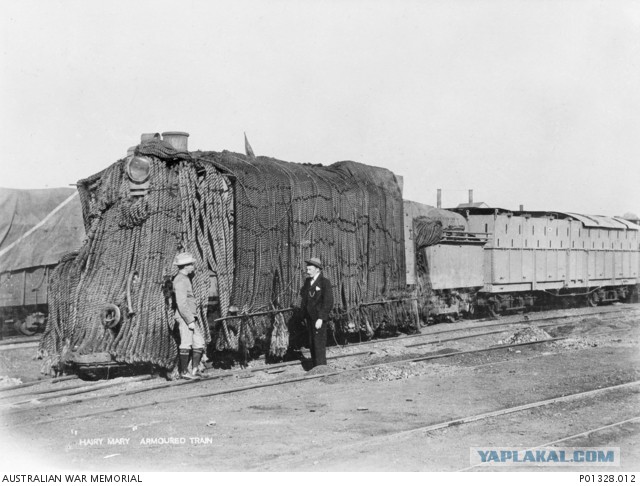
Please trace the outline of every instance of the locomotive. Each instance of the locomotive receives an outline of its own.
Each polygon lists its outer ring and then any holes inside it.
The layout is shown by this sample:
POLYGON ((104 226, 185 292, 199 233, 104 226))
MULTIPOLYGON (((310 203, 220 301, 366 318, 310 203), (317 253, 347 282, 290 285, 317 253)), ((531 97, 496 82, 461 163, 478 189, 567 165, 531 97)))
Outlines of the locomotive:
POLYGON ((88 370, 148 366, 174 371, 177 353, 170 282, 177 270, 172 264, 175 254, 187 250, 197 260, 193 286, 199 312, 198 320, 211 356, 227 352, 285 360, 290 350, 305 346, 298 293, 304 278, 304 261, 314 255, 323 259, 324 272, 333 284, 335 306, 329 324, 336 341, 389 335, 400 331, 416 333, 423 324, 486 312, 493 314, 530 308, 547 298, 584 297, 591 305, 629 298, 638 283, 638 226, 624 220, 565 213, 512 212, 500 209, 472 208, 445 210, 402 199, 402 178, 385 169, 348 161, 328 165, 291 163, 270 158, 226 152, 187 151, 187 132, 144 133, 139 144, 129 149, 127 156, 77 184, 87 238, 81 249, 62 258, 50 281, 49 318, 39 349, 44 371, 88 370))

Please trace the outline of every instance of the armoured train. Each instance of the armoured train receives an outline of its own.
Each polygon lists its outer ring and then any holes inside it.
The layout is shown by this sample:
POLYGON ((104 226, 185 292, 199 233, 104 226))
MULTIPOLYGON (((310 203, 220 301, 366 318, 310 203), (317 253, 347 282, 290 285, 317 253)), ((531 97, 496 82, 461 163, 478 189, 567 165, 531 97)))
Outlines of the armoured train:
POLYGON ((178 251, 190 251, 197 260, 193 283, 200 314, 198 322, 209 345, 208 356, 228 352, 284 359, 290 350, 305 345, 298 294, 304 278, 304 260, 315 255, 325 262, 324 272, 333 283, 335 304, 330 327, 337 339, 365 339, 401 331, 414 332, 428 323, 484 313, 494 314, 527 309, 568 297, 593 305, 630 299, 638 290, 640 263, 639 226, 623 219, 555 212, 530 212, 471 207, 445 210, 402 199, 402 178, 384 169, 345 160, 328 166, 295 163, 229 152, 188 151, 186 132, 145 133, 126 156, 99 173, 78 182, 87 240, 80 250, 63 257, 50 278, 49 319, 39 349, 46 370, 58 370, 147 365, 173 370, 177 355, 170 282, 177 269, 171 264, 178 251))

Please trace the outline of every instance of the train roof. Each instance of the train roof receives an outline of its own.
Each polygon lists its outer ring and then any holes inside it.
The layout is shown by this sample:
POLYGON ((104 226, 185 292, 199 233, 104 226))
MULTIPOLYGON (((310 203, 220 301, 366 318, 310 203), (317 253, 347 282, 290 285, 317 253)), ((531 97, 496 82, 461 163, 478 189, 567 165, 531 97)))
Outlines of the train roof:
POLYGON ((484 214, 510 214, 515 216, 546 217, 553 217, 557 219, 570 219, 580 221, 585 228, 606 229, 624 229, 636 231, 640 231, 640 226, 623 218, 598 215, 588 215, 570 212, 546 211, 515 211, 502 208, 492 208, 467 207, 463 208, 453 208, 449 210, 463 214, 481 215, 484 214))

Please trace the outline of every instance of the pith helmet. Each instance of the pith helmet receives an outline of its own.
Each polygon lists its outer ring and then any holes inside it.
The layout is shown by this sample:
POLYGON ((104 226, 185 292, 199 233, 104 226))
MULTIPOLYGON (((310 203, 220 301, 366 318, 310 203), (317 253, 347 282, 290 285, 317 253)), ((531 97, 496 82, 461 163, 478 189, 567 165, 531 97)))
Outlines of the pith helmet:
POLYGON ((305 260, 305 262, 307 265, 311 265, 317 267, 318 269, 322 269, 323 267, 320 259, 316 257, 312 257, 312 258, 305 260))
POLYGON ((184 266, 186 265, 195 263, 195 259, 193 257, 190 253, 185 252, 183 253, 179 253, 174 259, 174 265, 179 266, 184 266))

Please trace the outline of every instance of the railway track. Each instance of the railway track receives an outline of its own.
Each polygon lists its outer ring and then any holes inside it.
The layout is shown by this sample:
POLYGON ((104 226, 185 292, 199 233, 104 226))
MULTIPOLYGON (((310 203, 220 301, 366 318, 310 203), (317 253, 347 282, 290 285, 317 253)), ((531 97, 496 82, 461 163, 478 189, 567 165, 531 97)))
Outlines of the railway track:
POLYGON ((36 348, 39 344, 39 340, 34 341, 30 341, 13 343, 4 343, 0 342, 0 351, 5 350, 17 349, 28 348, 36 348))
MULTIPOLYGON (((341 370, 314 375, 307 375, 293 378, 213 391, 207 391, 195 394, 150 401, 130 406, 111 409, 68 417, 69 419, 84 418, 148 407, 178 401, 232 394, 254 389, 265 388, 318 379, 361 371, 383 366, 396 365, 415 362, 428 361, 458 356, 482 353, 505 349, 543 344, 564 340, 568 338, 554 338, 514 344, 508 344, 464 351, 436 354, 430 353, 409 358, 393 360, 341 370)), ((205 377, 199 380, 168 383, 143 389, 131 390, 112 394, 81 398, 54 404, 42 404, 22 410, 12 411, 18 413, 31 411, 41 408, 49 408, 59 406, 66 406, 96 399, 106 399, 156 391, 163 388, 194 385, 204 381, 215 380, 236 374, 236 372, 224 373, 226 374, 205 377)), ((24 401, 8 405, 12 406, 30 403, 32 401, 24 401)), ((34 423, 43 424, 55 421, 60 419, 53 419, 34 423)), ((271 365, 272 369, 280 366, 284 366, 289 364, 271 365)), ((261 371, 270 367, 263 367, 251 371, 261 371)), ((85 391, 77 391, 72 394, 84 393, 85 391)), ((99 388, 94 388, 86 392, 94 391, 99 388)), ((33 421, 24 425, 33 425, 33 421)), ((343 357, 353 357, 353 354, 343 357)), ((477 337, 477 335, 466 337, 477 337)), ((366 353, 355 353, 359 355, 366 353)))
MULTIPOLYGON (((525 324, 529 325, 550 320, 559 320, 617 314, 632 311, 640 311, 640 307, 636 304, 626 304, 615 309, 575 314, 564 314, 557 316, 542 316, 538 318, 531 318, 527 317, 513 321, 497 321, 493 320, 485 324, 486 320, 464 321, 464 326, 423 332, 416 334, 345 344, 337 344, 334 348, 341 349, 362 346, 370 346, 408 339, 422 339, 444 334, 467 331, 484 328, 504 327, 505 329, 475 335, 477 336, 497 334, 518 325, 525 324)), ((0 388, 0 393, 16 389, 29 387, 47 383, 53 383, 76 378, 75 375, 44 380, 41 380, 0 388)), ((300 365, 299 361, 288 362, 252 368, 248 371, 258 371, 283 367, 300 365)), ((436 341, 441 342, 453 341, 476 336, 462 336, 462 337, 436 341)), ((343 357, 356 356, 363 353, 354 353, 350 355, 330 357, 328 359, 339 359, 343 357)), ((224 372, 223 377, 231 375, 224 372)), ((3 348, 3 344, 0 344, 0 352, 3 348)), ((421 345, 416 343, 416 347, 421 345)), ((433 344, 429 342, 424 344, 433 344)))
MULTIPOLYGON (((471 423, 479 421, 534 409, 548 406, 553 404, 569 402, 602 394, 616 390, 632 388, 636 388, 640 386, 640 380, 622 383, 606 387, 589 390, 572 394, 559 396, 548 399, 527 403, 513 407, 503 408, 489 412, 456 418, 442 422, 413 428, 390 434, 383 435, 357 442, 360 445, 371 444, 381 440, 388 440, 394 438, 399 438, 412 434, 430 432, 471 423)), ((548 443, 553 444, 558 442, 558 440, 548 443)), ((568 440, 568 437, 560 440, 568 440)), ((355 444, 348 444, 351 447, 355 444)))
POLYGON ((8 346, 8 345, 23 344, 39 343, 41 336, 41 334, 39 335, 35 337, 26 338, 10 339, 0 339, 0 344, 8 346))
MULTIPOLYGON (((620 313, 626 312, 629 310, 640 310, 639 304, 623 304, 614 309, 576 314, 565 314, 558 316, 528 317, 514 321, 504 322, 496 322, 496 318, 488 318, 491 322, 484 324, 479 324, 487 321, 487 318, 482 319, 457 321, 458 324, 463 324, 465 329, 488 327, 503 325, 514 325, 524 323, 530 323, 556 319, 566 319, 620 313)), ((433 335, 441 333, 452 332, 452 330, 439 330, 439 331, 395 337, 377 339, 355 343, 339 344, 334 340, 334 344, 340 347, 349 347, 365 345, 377 342, 392 342, 398 340, 408 339, 427 334, 433 335)), ((20 347, 37 347, 40 339, 38 336, 37 338, 32 338, 7 341, 0 341, 0 350, 16 349, 20 347)), ((442 325, 449 325, 447 324, 437 324, 435 327, 442 325)), ((6 389, 0 389, 1 392, 6 389)))
MULTIPOLYGON (((0 407, 7 409, 22 405, 37 404, 37 408, 49 407, 98 399, 149 392, 179 386, 193 386, 204 381, 215 380, 233 376, 239 373, 272 372, 284 367, 301 366, 299 360, 242 370, 236 370, 204 377, 200 380, 171 382, 166 382, 139 389, 127 390, 113 394, 88 397, 83 397, 58 404, 45 404, 41 403, 49 400, 120 387, 128 383, 152 380, 154 376, 146 376, 138 377, 124 381, 116 381, 94 385, 81 384, 47 390, 32 390, 4 396, 0 396, 0 401, 9 400, 18 397, 32 397, 9 403, 3 403, 0 407)), ((494 323, 478 326, 470 329, 501 326, 506 328, 485 332, 404 345, 406 349, 469 339, 507 332, 511 330, 513 326, 526 323, 530 325, 537 320, 523 320, 506 323, 494 323)), ((431 353, 413 358, 389 361, 388 364, 400 363, 416 361, 439 359, 460 355, 476 353, 508 348, 516 346, 557 341, 564 338, 557 338, 515 345, 511 344, 496 346, 474 350, 435 354, 431 353)), ((405 336, 396 339, 404 339, 411 338, 419 340, 443 334, 469 330, 467 328, 445 330, 417 335, 405 336)), ((368 355, 369 351, 360 352, 337 355, 327 357, 331 361, 368 355)), ((589 316, 618 313, 610 311, 597 313, 588 313, 589 316)), ((537 327, 546 328, 563 325, 561 322, 537 327)), ((389 340, 371 341, 370 344, 387 342, 389 340)), ((577 316, 560 316, 555 318, 563 319, 577 316)), ((552 319, 545 317, 538 320, 543 322, 552 319)), ((367 367, 356 367, 358 371, 367 367)), ((627 312, 627 308, 620 311, 627 312)), ((21 386, 17 384, 13 389, 21 386)), ((28 408, 34 410, 36 406, 28 408)), ((315 375, 321 377, 326 375, 315 375)))
MULTIPOLYGON (((98 386, 89 386, 85 384, 74 385, 64 388, 58 388, 51 390, 38 391, 32 390, 6 396, 0 396, 0 400, 14 398, 18 396, 34 396, 69 390, 68 396, 95 390, 121 386, 123 382, 115 382, 98 386)), ((506 323, 507 328, 482 333, 459 336, 447 339, 441 339, 406 345, 406 348, 438 344, 445 342, 457 341, 507 332, 517 323, 506 323)), ((197 381, 182 381, 171 383, 164 383, 141 390, 135 390, 130 393, 138 393, 170 387, 192 385, 207 380, 214 380, 236 375, 238 370, 209 376, 197 381)), ((262 366, 245 370, 251 373, 262 371, 267 372, 287 367, 300 366, 300 361, 288 362, 262 366)), ((408 338, 419 339, 427 338, 445 333, 452 333, 458 331, 463 331, 467 329, 449 329, 433 333, 405 336, 398 339, 404 339, 408 338)), ((370 354, 369 350, 360 352, 329 356, 330 361, 366 355, 370 354)), ((9 405, 15 405, 30 402, 34 400, 41 401, 59 397, 63 395, 49 395, 45 397, 35 398, 21 402, 16 402, 9 405)), ((137 381, 145 381, 154 377, 149 376, 137 381)), ((488 326, 493 327, 501 324, 495 323, 488 326)), ((559 324, 552 324, 543 327, 551 327, 559 324)), ((22 386, 17 385, 11 388, 17 388, 22 386)), ((487 326, 477 326, 479 328, 487 326)), ((374 342, 383 342, 387 340, 374 342)))
POLYGON ((452 329, 444 329, 431 332, 427 331, 422 333, 361 342, 345 344, 341 345, 336 343, 338 347, 350 347, 368 345, 374 343, 383 343, 442 334, 453 332, 470 330, 484 328, 491 328, 500 326, 511 327, 522 324, 532 324, 552 320, 560 320, 607 315, 612 315, 634 311, 640 311, 640 306, 636 304, 625 304, 624 307, 620 306, 613 309, 592 312, 578 313, 570 313, 554 316, 526 317, 512 321, 498 321, 494 318, 489 319, 490 323, 485 319, 466 321, 459 321, 458 323, 464 323, 464 327, 459 327, 452 329))
MULTIPOLYGON (((244 386, 212 391, 206 391, 189 395, 182 395, 140 403, 135 405, 64 417, 43 421, 24 423, 26 425, 44 424, 64 419, 71 420, 142 408, 173 402, 231 394, 254 389, 265 388, 312 380, 318 380, 323 378, 357 372, 382 366, 396 365, 413 362, 428 361, 464 355, 488 352, 516 347, 530 346, 563 340, 567 338, 554 338, 550 339, 516 344, 503 345, 466 351, 453 352, 435 355, 431 353, 410 358, 394 360, 351 368, 312 375, 308 375, 282 380, 277 380, 244 386)), ((119 393, 69 400, 54 404, 41 404, 17 410, 8 408, 17 405, 22 405, 33 402, 33 400, 17 402, 5 406, 5 414, 16 415, 44 408, 48 409, 58 406, 67 406, 91 400, 119 397, 158 390, 162 388, 191 385, 221 378, 221 376, 217 375, 186 382, 178 382, 174 384, 165 384, 138 390, 132 390, 119 393)))
MULTIPOLYGON (((457 428, 472 424, 526 412, 530 412, 555 405, 574 405, 581 400, 592 399, 607 399, 610 394, 622 391, 637 393, 640 388, 640 380, 634 380, 603 387, 591 389, 569 394, 563 394, 510 407, 499 408, 491 411, 456 417, 443 421, 429 424, 421 425, 390 433, 384 433, 362 439, 344 442, 332 445, 331 453, 335 456, 352 454, 356 451, 374 450, 384 444, 394 443, 420 435, 432 437, 431 433, 457 428)), ((533 447, 529 447, 529 450, 552 446, 599 431, 605 430, 640 421, 640 417, 635 416, 598 426, 578 433, 560 437, 533 447)), ((458 470, 463 471, 478 470, 483 465, 475 465, 458 470)), ((304 451, 298 461, 302 463, 308 463, 308 458, 304 457, 304 451)), ((290 467, 290 461, 288 457, 286 462, 290 467)), ((321 455, 315 458, 322 459, 321 455)), ((485 465, 490 467, 491 463, 485 465)), ((276 471, 279 466, 275 466, 276 471)))

